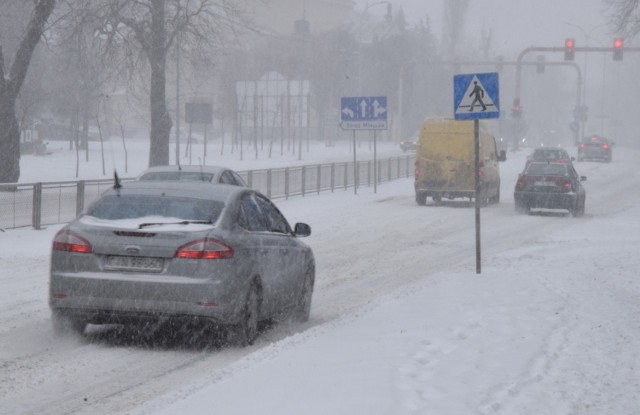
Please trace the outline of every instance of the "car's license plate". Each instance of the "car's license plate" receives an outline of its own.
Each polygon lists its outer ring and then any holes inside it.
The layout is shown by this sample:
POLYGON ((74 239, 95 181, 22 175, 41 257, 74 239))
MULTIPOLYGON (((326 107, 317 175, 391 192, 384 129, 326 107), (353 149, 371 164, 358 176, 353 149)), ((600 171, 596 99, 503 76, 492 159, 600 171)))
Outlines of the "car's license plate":
POLYGON ((534 184, 536 186, 555 186, 555 184, 554 182, 540 181, 535 181, 534 184))
POLYGON ((118 256, 107 256, 104 265, 105 269, 110 270, 139 271, 161 272, 163 266, 163 262, 162 258, 146 257, 118 256))

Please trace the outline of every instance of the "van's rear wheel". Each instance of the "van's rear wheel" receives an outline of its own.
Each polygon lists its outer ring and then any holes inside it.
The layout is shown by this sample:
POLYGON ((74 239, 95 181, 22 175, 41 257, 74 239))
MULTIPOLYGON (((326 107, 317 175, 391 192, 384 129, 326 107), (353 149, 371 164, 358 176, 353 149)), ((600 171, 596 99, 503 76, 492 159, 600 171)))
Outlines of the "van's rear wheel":
POLYGON ((427 197, 424 193, 416 193, 415 199, 417 204, 421 206, 422 206, 426 205, 426 201, 427 197))
POLYGON ((57 310, 52 310, 51 317, 52 328, 55 336, 62 337, 70 334, 79 335, 83 334, 88 323, 82 319, 64 314, 57 310))

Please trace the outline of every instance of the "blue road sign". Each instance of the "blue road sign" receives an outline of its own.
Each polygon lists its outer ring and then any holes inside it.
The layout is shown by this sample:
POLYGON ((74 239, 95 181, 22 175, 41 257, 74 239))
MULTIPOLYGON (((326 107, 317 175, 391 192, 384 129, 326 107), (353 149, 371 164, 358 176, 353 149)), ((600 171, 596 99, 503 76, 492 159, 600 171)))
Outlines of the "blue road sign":
POLYGON ((457 120, 480 119, 499 118, 500 114, 499 97, 499 84, 498 73, 480 73, 476 74, 454 75, 454 118, 457 120))
POLYGON ((374 96, 372 97, 341 97, 341 128, 349 130, 383 130, 387 129, 387 96, 374 96))

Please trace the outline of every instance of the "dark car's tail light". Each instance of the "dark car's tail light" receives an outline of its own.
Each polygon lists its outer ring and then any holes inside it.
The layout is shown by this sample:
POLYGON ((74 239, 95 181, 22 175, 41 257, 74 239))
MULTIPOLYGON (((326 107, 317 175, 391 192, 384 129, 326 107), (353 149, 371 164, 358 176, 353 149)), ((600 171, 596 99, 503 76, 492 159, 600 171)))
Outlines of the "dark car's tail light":
POLYGON ((233 249, 229 246, 222 242, 211 238, 207 238, 191 242, 180 247, 176 252, 175 258, 196 259, 221 259, 233 257, 234 253, 233 249))
POLYGON ((557 185, 563 189, 564 191, 568 191, 572 190, 572 186, 571 182, 565 179, 561 179, 557 181, 557 185))
POLYGON ((526 177, 519 177, 516 183, 516 189, 524 189, 526 186, 526 177))
POLYGON ((92 249, 91 245, 87 240, 72 232, 68 230, 60 230, 55 236, 53 242, 52 249, 54 250, 71 252, 80 253, 91 253, 92 249))

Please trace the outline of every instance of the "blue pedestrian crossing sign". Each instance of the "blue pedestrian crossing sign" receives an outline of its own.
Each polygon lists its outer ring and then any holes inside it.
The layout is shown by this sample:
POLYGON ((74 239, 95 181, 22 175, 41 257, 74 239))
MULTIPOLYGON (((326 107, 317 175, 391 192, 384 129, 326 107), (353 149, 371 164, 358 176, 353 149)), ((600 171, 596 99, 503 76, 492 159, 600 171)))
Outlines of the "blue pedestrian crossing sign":
POLYGON ((499 101, 499 84, 498 73, 479 73, 475 74, 454 75, 454 119, 459 120, 499 118, 500 114, 499 101))
POLYGON ((387 96, 370 96, 368 97, 341 97, 341 127, 346 130, 387 130, 387 96))

